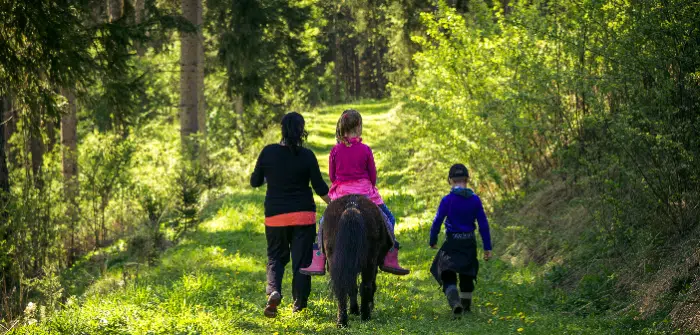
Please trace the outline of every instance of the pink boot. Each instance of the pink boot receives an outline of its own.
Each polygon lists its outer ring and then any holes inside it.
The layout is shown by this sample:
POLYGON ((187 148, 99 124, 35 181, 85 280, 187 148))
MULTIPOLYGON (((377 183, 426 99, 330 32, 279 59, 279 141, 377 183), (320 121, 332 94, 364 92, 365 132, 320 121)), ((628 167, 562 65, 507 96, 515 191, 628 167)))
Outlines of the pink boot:
POLYGON ((308 267, 299 269, 299 272, 306 275, 325 275, 325 268, 326 258, 324 254, 319 250, 315 250, 314 253, 311 265, 308 267))
POLYGON ((399 264, 398 257, 398 248, 392 248, 386 255, 384 259, 384 264, 380 266, 380 270, 387 272, 397 275, 406 275, 410 273, 410 270, 402 268, 399 264))

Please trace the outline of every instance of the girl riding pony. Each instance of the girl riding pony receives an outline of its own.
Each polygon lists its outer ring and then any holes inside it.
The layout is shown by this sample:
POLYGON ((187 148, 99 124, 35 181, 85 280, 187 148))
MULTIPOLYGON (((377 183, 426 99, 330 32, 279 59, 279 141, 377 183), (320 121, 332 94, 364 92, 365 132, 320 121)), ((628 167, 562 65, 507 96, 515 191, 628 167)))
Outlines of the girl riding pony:
MULTIPOLYGON (((398 250, 399 244, 393 236, 395 221, 394 217, 380 196, 376 187, 377 175, 372 149, 362 142, 362 119, 360 113, 355 110, 346 110, 342 114, 337 124, 336 133, 337 144, 331 150, 329 160, 329 176, 332 183, 328 196, 333 200, 349 194, 358 194, 366 196, 379 207, 386 217, 387 228, 394 242, 394 246, 386 255, 383 263, 380 267, 383 271, 398 275, 407 275, 410 271, 401 267, 398 260, 398 250)), ((301 273, 312 275, 325 275, 325 256, 320 249, 322 234, 322 226, 320 226, 317 237, 317 243, 314 247, 315 251, 310 267, 300 269, 301 273)))

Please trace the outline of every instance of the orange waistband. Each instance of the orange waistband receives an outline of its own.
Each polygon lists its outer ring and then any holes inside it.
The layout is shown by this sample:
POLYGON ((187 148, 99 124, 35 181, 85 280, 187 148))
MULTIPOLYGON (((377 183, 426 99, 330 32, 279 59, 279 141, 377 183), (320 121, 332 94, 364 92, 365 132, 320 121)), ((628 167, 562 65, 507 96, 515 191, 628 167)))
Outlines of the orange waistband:
POLYGON ((316 224, 316 212, 294 212, 290 213, 281 214, 265 218, 265 225, 272 227, 291 226, 316 224))

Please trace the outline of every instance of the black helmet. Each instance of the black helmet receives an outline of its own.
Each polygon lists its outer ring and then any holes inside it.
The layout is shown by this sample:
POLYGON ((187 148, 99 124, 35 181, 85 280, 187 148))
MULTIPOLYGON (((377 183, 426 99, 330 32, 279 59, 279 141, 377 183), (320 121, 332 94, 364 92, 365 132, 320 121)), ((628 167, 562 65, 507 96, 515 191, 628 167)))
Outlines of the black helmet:
POLYGON ((455 164, 450 167, 448 178, 450 179, 459 178, 469 178, 469 173, 467 167, 462 164, 455 164))

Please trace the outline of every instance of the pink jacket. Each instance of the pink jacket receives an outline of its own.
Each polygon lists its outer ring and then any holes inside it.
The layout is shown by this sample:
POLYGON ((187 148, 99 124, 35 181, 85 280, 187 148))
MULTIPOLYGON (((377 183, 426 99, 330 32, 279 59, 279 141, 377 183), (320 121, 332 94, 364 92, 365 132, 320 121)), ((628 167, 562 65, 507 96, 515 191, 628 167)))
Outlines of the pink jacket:
POLYGON ((363 144, 361 138, 349 138, 350 147, 343 143, 339 143, 332 148, 329 159, 329 176, 332 183, 339 183, 364 179, 368 179, 374 187, 376 185, 377 175, 375 163, 372 151, 369 146, 363 144))

